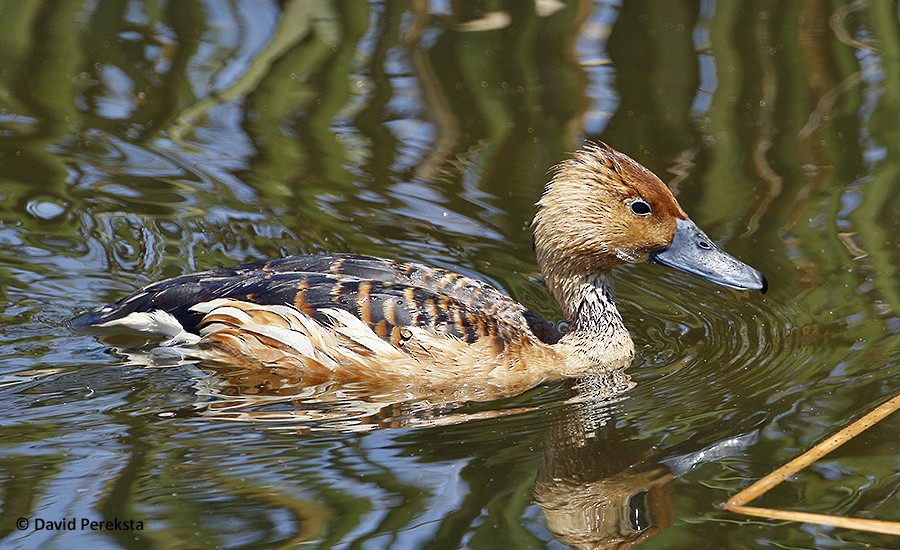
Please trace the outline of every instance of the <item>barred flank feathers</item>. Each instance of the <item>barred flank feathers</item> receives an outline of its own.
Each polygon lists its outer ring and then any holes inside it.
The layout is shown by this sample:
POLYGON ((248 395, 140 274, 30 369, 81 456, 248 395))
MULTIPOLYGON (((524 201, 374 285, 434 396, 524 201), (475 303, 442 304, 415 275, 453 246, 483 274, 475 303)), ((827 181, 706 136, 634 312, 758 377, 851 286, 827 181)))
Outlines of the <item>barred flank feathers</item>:
MULTIPOLYGON (((457 385, 460 379, 487 375, 495 379, 489 387, 527 389, 543 379, 545 373, 523 371, 525 353, 547 353, 547 348, 524 345, 516 353, 512 349, 498 355, 494 340, 484 339, 471 345, 451 336, 437 334, 418 327, 405 327, 402 345, 397 347, 379 337, 369 326, 350 313, 337 308, 320 310, 329 321, 325 326, 294 307, 279 305, 263 305, 228 299, 217 299, 193 306, 195 311, 205 312, 200 330, 202 337, 194 352, 198 358, 223 364, 245 364, 259 367, 298 369, 307 383, 360 381, 384 387, 405 388, 427 391, 457 385)), ((463 388, 460 397, 477 397, 473 392, 484 390, 463 388)))

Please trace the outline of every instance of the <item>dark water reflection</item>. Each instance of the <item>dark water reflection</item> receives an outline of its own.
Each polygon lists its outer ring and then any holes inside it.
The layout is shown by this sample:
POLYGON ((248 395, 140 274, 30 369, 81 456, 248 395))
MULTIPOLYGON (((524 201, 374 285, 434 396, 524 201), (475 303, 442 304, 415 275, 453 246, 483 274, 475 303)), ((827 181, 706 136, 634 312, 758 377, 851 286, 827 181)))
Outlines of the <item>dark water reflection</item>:
MULTIPOLYGON (((900 173, 900 28, 897 5, 889 2, 556 3, 172 2, 164 3, 63 1, 0 4, 0 387, 6 411, 0 422, 0 535, 6 545, 203 546, 530 547, 643 543, 644 547, 888 547, 896 542, 882 535, 743 519, 718 509, 727 497, 897 392, 900 320, 898 184, 900 173), (270 381, 112 350, 64 327, 68 317, 152 280, 205 268, 300 252, 352 251, 431 263, 490 281, 548 319, 561 318, 537 274, 528 226, 549 169, 586 137, 610 142, 662 176, 697 222, 730 252, 767 272, 772 290, 764 297, 727 291, 652 266, 622 269, 615 290, 638 349, 629 379, 550 384, 499 402, 435 406, 415 400, 392 405, 351 391, 328 395, 270 381), (19 531, 19 518, 140 520, 142 531, 19 531)), ((897 418, 890 418, 760 500, 761 505, 897 521, 897 418)))

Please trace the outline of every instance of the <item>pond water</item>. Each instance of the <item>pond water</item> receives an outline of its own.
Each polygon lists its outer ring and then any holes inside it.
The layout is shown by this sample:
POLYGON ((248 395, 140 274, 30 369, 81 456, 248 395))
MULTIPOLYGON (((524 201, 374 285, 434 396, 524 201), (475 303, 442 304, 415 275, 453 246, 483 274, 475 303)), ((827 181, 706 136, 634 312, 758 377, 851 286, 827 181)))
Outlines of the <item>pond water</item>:
MULTIPOLYGON (((386 2, 119 1, 0 4, 0 393, 0 535, 3 547, 184 547, 527 548, 640 544, 644 548, 885 548, 899 543, 888 535, 741 517, 720 508, 731 495, 895 394, 900 381, 900 26, 896 3, 754 2, 386 2), (356 252, 428 263, 487 280, 554 323, 563 317, 538 275, 529 224, 550 168, 587 139, 606 141, 661 175, 693 219, 728 251, 767 273, 770 293, 738 293, 654 265, 618 269, 615 291, 638 353, 626 376, 545 384, 516 397, 484 403, 385 402, 348 392, 322 398, 313 388, 273 387, 262 377, 199 365, 154 363, 140 349, 112 347, 67 328, 69 318, 156 279, 299 252, 356 252), (81 520, 113 522, 94 531, 81 520)), ((896 414, 761 498, 760 506, 900 521, 900 419, 896 414)))

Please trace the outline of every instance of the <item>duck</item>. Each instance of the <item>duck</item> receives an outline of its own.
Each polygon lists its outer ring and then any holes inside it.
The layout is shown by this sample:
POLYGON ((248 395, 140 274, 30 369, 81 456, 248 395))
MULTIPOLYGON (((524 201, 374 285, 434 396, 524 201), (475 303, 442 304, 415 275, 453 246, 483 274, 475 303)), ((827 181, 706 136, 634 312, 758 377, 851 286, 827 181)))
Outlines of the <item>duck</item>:
POLYGON ((160 345, 181 350, 199 361, 289 375, 306 385, 346 384, 399 389, 477 400, 517 394, 550 380, 571 379, 627 368, 635 355, 635 346, 617 308, 612 285, 612 271, 623 264, 660 264, 730 289, 767 291, 765 275, 720 249, 687 215, 665 184, 647 168, 604 143, 589 142, 555 167, 537 206, 532 225, 534 249, 543 280, 559 304, 568 327, 565 334, 489 283, 444 269, 414 263, 348 253, 298 255, 184 275, 150 284, 111 304, 85 312, 70 322, 77 329, 98 333, 150 333, 164 340, 160 345))

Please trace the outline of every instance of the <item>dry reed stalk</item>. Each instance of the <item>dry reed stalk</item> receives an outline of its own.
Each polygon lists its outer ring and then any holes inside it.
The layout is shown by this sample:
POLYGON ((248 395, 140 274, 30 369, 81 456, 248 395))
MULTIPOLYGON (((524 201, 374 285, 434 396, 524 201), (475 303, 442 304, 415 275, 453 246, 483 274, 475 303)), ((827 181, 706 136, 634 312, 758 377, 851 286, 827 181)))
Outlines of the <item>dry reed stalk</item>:
POLYGON ((844 517, 785 510, 780 510, 747 506, 746 504, 767 492, 790 476, 795 474, 810 464, 818 460, 900 408, 900 393, 853 423, 821 442, 805 453, 796 458, 749 486, 723 504, 725 509, 736 513, 773 519, 781 519, 889 534, 900 535, 900 522, 844 517))

